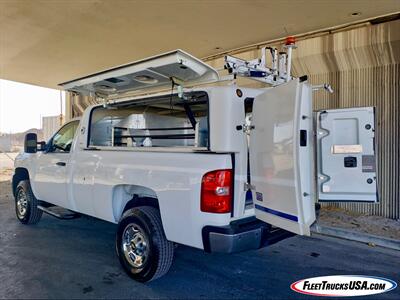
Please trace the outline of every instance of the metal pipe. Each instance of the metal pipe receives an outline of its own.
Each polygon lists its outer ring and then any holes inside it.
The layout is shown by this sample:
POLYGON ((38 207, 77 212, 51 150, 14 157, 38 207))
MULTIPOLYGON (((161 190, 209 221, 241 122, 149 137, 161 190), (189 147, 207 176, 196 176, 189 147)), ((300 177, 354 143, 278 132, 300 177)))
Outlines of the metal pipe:
POLYGON ((286 82, 290 81, 291 79, 291 67, 292 51, 292 46, 289 45, 287 48, 287 54, 286 71, 286 82))
POLYGON ((272 63, 273 75, 277 75, 278 73, 278 50, 276 48, 272 48, 271 50, 272 54, 272 63))
POLYGON ((286 53, 284 52, 280 52, 279 55, 279 59, 278 74, 280 78, 285 78, 285 73, 286 57, 286 53))

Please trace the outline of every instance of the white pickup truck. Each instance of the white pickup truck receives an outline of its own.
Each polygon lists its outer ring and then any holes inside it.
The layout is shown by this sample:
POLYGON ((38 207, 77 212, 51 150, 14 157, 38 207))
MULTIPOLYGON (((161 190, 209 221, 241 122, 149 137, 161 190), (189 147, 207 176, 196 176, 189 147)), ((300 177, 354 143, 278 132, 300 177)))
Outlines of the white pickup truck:
POLYGON ((310 235, 310 226, 316 221, 315 204, 321 201, 378 201, 377 192, 374 141, 374 109, 366 107, 312 112, 312 93, 315 88, 308 83, 305 77, 299 78, 290 77, 290 69, 277 68, 272 49, 272 68, 266 68, 265 58, 249 62, 230 57, 225 58, 228 78, 221 79, 217 71, 194 57, 180 50, 174 51, 61 84, 69 92, 94 95, 100 103, 87 108, 80 119, 73 119, 60 128, 47 143, 38 143, 36 134, 27 134, 25 142, 25 151, 16 158, 13 182, 17 218, 24 224, 36 224, 44 212, 61 217, 71 216, 55 212, 60 207, 76 213, 88 215, 117 224, 116 250, 124 270, 136 280, 144 282, 157 278, 168 272, 173 259, 174 243, 186 245, 212 252, 234 252, 260 248, 293 234, 310 235), (272 87, 254 89, 238 87, 235 83, 237 75, 272 84, 272 87), (132 91, 143 90, 148 94, 131 96, 132 91), (167 88, 164 92, 152 92, 152 88, 167 88))

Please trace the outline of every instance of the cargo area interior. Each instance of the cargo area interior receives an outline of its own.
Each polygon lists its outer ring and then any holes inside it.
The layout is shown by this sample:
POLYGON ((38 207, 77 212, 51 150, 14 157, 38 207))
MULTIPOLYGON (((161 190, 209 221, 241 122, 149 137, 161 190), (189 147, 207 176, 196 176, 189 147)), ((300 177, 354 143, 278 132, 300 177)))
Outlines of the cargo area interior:
POLYGON ((191 92, 180 95, 176 94, 166 95, 144 99, 137 99, 120 103, 108 104, 104 106, 95 107, 91 114, 91 122, 89 145, 94 146, 128 147, 132 148, 137 147, 200 147, 208 148, 209 142, 208 107, 208 97, 206 92, 191 92))

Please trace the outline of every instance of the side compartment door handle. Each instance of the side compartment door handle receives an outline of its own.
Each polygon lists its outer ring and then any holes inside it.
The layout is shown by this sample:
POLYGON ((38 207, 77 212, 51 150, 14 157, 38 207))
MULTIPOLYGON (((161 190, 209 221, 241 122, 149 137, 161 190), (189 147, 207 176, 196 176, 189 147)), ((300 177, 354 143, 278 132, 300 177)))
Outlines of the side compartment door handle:
POLYGON ((56 165, 59 166, 66 166, 66 163, 64 162, 57 162, 56 165))
POLYGON ((306 147, 307 145, 307 130, 300 130, 300 146, 302 147, 306 147))

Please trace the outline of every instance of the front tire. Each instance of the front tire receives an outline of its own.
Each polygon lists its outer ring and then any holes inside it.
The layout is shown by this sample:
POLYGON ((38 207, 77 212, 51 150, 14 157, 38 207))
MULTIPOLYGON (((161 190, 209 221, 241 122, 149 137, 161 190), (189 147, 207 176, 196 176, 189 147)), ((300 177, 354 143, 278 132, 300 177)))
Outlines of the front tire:
POLYGON ((29 180, 22 180, 17 186, 15 196, 15 205, 16 215, 19 221, 24 224, 35 224, 39 222, 42 216, 43 211, 38 208, 38 201, 35 197, 32 191, 29 180))
POLYGON ((118 227, 116 239, 116 249, 121 264, 126 273, 135 280, 141 282, 147 282, 159 278, 167 273, 172 264, 174 247, 172 242, 168 241, 165 236, 159 212, 156 208, 148 206, 141 206, 126 211, 122 217, 118 227))

